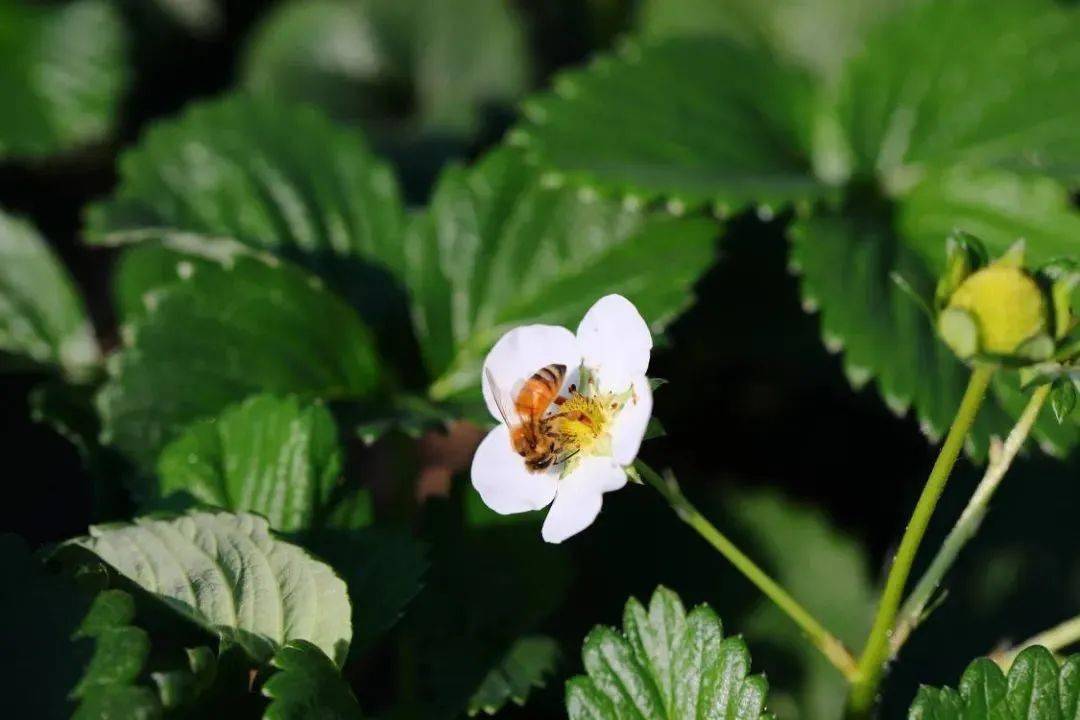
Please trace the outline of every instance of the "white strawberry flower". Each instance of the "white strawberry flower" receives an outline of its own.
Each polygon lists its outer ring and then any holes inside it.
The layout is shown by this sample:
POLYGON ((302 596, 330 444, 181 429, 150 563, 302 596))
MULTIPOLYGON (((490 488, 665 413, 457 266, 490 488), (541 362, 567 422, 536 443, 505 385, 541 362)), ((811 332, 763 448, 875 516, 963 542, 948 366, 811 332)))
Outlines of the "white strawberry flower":
POLYGON ((626 470, 638 453, 652 410, 652 391, 646 374, 653 342, 647 325, 633 304, 621 295, 607 295, 596 302, 584 316, 575 335, 565 328, 551 325, 527 325, 510 330, 495 345, 484 361, 483 392, 488 409, 500 423, 481 442, 471 466, 472 483, 485 503, 498 514, 510 514, 550 508, 541 532, 547 542, 559 543, 588 527, 600 512, 603 494, 623 487, 627 481, 626 470), (556 368, 542 376, 546 381, 556 377, 560 368, 566 368, 557 401, 539 409, 548 443, 556 447, 530 469, 523 454, 522 426, 531 424, 522 411, 522 389, 533 375, 546 368, 556 368))

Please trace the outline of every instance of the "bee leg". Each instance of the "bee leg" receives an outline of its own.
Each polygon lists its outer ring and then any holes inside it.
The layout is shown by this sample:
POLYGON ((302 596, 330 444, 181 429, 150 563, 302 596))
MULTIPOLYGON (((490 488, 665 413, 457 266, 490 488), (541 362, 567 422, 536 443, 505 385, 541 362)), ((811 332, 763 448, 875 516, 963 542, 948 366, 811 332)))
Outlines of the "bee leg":
POLYGON ((566 401, 568 399, 562 396, 559 396, 554 399, 553 404, 557 406, 563 405, 566 401))

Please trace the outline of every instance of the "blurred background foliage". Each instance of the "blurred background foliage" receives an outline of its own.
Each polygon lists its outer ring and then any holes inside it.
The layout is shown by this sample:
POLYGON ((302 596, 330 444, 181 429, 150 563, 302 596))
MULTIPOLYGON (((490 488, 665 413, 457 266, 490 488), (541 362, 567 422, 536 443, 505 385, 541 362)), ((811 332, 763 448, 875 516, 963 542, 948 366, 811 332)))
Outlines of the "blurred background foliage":
MULTIPOLYGON (((1037 260, 1075 252, 1078 233, 1080 19, 1064 4, 1045 2, 654 0, 290 0, 274 3, 204 0, 0 1, 0 90, 13 109, 0 115, 0 352, 7 469, 0 530, 18 534, 0 546, 13 578, 0 591, 3 618, 43 618, 52 635, 3 633, 10 646, 40 648, 3 687, 75 687, 90 638, 148 632, 153 650, 120 684, 125 695, 146 700, 136 680, 169 671, 184 705, 217 692, 201 667, 175 658, 208 639, 179 629, 129 586, 96 597, 113 619, 108 631, 86 626, 89 608, 27 557, 94 524, 204 503, 257 512, 338 570, 349 586, 355 626, 346 677, 367 716, 436 718, 499 710, 502 717, 562 718, 562 679, 581 672, 580 643, 594 623, 618 624, 624 602, 663 584, 721 614, 727 634, 743 633, 772 688, 770 706, 783 720, 838 718, 844 685, 798 633, 644 487, 608 496, 600 522, 565 546, 542 546, 536 517, 498 518, 481 506, 464 473, 479 431, 457 418, 485 419, 477 409, 478 362, 500 332, 525 320, 573 325, 596 296, 615 289, 631 295, 661 336, 650 374, 671 381, 657 392, 656 414, 667 431, 643 451, 650 464, 673 467, 691 498, 845 640, 857 645, 868 625, 884 563, 905 522, 962 387, 963 371, 888 277, 894 269, 929 282, 946 233, 962 225, 998 249, 1023 235, 1037 260), (274 469, 297 462, 306 492, 267 503, 274 469), (77 649, 67 637, 84 623, 77 649)), ((971 658, 1072 616, 1080 605, 1074 417, 1062 427, 1042 423, 1037 448, 1015 465, 980 533, 948 580, 946 597, 904 651, 885 686, 883 717, 903 717, 919 683, 953 684, 971 658)), ((928 547, 943 534, 976 483, 989 435, 1007 429, 1018 391, 1003 380, 935 519, 928 547)), ((243 676, 242 660, 217 658, 219 680, 243 676)), ((242 697, 236 712, 260 712, 262 699, 242 697)), ((280 698, 298 690, 284 681, 267 694, 280 698)), ((302 664, 303 647, 274 661, 302 664)))

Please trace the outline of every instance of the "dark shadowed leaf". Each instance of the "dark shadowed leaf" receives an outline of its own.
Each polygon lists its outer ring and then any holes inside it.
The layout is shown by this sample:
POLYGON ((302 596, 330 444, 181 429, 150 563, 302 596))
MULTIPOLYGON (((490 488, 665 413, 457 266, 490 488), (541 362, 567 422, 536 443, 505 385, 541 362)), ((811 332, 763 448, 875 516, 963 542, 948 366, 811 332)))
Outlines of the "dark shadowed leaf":
POLYGON ((559 644, 552 638, 545 636, 524 636, 515 642, 501 662, 490 671, 479 688, 470 699, 468 710, 470 717, 480 714, 495 715, 509 702, 524 705, 531 691, 546 684, 548 677, 554 673, 560 656, 559 644))
POLYGON ((272 700, 263 717, 269 720, 306 720, 313 717, 322 720, 359 720, 362 716, 359 706, 348 684, 342 677, 338 669, 320 648, 304 640, 294 640, 279 648, 269 663, 278 669, 263 686, 262 693, 272 700))
POLYGON ((508 105, 526 89, 529 79, 525 31, 512 4, 487 0, 459 0, 451 4, 437 0, 295 0, 282 4, 257 27, 243 59, 243 82, 252 92, 270 97, 313 103, 341 120, 367 120, 374 131, 397 121, 409 127, 468 135, 476 129, 487 105, 508 105), (411 98, 414 104, 403 112, 402 98, 411 98))
POLYGON ((588 69, 570 72, 555 79, 553 93, 525 101, 523 108, 527 121, 512 132, 510 139, 545 169, 568 176, 574 185, 627 198, 632 204, 664 197, 673 210, 713 203, 719 215, 759 202, 767 214, 788 202, 819 197, 828 192, 812 171, 809 148, 816 110, 813 84, 803 72, 781 64, 763 52, 744 48, 719 38, 693 38, 644 45, 630 43, 619 55, 597 57, 588 69))
POLYGON ((309 274, 271 256, 254 253, 234 243, 175 236, 171 248, 189 252, 200 260, 179 264, 177 281, 147 293, 143 298, 145 312, 125 329, 125 347, 110 363, 111 378, 97 397, 107 439, 146 466, 155 461, 159 450, 190 422, 213 415, 228 405, 260 392, 338 399, 368 397, 378 388, 380 371, 371 333, 351 308, 309 274))

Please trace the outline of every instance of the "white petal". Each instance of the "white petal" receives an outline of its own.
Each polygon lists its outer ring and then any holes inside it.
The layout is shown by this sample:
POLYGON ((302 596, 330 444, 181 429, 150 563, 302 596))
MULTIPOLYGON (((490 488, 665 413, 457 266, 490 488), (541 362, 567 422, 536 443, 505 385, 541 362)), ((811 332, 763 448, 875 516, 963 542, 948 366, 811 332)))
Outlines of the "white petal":
POLYGON ((577 336, 585 366, 595 372, 600 390, 618 392, 625 391, 633 379, 646 374, 652 347, 652 339, 647 325, 634 305, 621 295, 608 295, 597 301, 584 316, 577 330, 577 336))
POLYGON ((533 373, 549 364, 558 363, 567 366, 567 375, 563 389, 577 380, 577 371, 582 359, 576 337, 566 328, 548 325, 529 325, 516 328, 506 333, 495 345, 485 359, 482 380, 483 395, 490 413, 498 420, 503 420, 495 400, 495 389, 491 387, 488 376, 489 371, 503 396, 506 408, 513 409, 513 395, 522 382, 528 379, 533 373))
POLYGON ((652 391, 647 377, 641 375, 632 381, 634 396, 619 412, 614 421, 611 432, 613 457, 621 465, 625 466, 631 464, 637 455, 651 416, 653 401, 652 391))
POLYGON ((595 457, 585 459, 571 474, 559 481, 557 494, 542 528, 542 538, 549 543, 559 543, 585 529, 595 520, 601 509, 603 493, 619 489, 626 484, 626 472, 610 458, 595 457))
POLYGON ((558 487, 558 475, 556 471, 531 473, 526 467, 523 460, 511 447, 508 427, 501 424, 488 433, 474 455, 471 471, 473 485, 486 505, 499 514, 510 514, 542 509, 552 501, 558 487))

